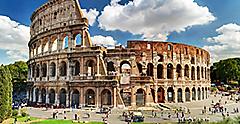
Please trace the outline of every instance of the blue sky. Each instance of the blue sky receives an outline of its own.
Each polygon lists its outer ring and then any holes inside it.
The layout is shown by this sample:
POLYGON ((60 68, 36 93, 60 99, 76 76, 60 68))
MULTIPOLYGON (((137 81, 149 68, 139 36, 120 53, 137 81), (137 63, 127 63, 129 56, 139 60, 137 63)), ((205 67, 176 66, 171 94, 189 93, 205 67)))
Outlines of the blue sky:
MULTIPOLYGON (((110 37, 111 41, 115 40, 115 44, 126 44, 126 40, 137 39, 151 39, 164 41, 164 40, 188 44, 204 48, 211 52, 212 57, 212 61, 217 61, 229 57, 238 57, 240 53, 238 49, 240 47, 232 45, 232 43, 240 43, 240 25, 240 0, 178 0, 181 1, 187 1, 189 2, 184 2, 193 8, 188 8, 188 6, 183 6, 177 3, 174 5, 170 5, 177 0, 147 0, 145 6, 146 10, 139 9, 140 14, 151 19, 152 20, 143 20, 143 22, 139 21, 139 26, 135 29, 133 29, 135 25, 131 24, 132 20, 117 20, 122 18, 122 15, 108 15, 107 11, 111 11, 111 13, 124 12, 117 9, 118 7, 123 8, 127 11, 127 16, 134 14, 137 9, 142 7, 140 2, 137 8, 131 7, 129 0, 80 0, 81 8, 86 9, 87 11, 95 9, 98 13, 94 21, 89 30, 92 37, 99 36, 110 37), (160 7, 171 6, 170 11, 173 7, 178 10, 176 15, 172 14, 168 15, 162 14, 156 10, 165 10, 160 7), (149 11, 156 11, 156 15, 147 13, 149 11), (155 27, 151 27, 151 24, 156 27, 162 27, 164 28, 152 29, 155 27), (114 17, 114 21, 106 17, 108 16, 114 17), (154 17, 157 15, 163 16, 166 20, 159 17, 154 17), (197 11, 201 11, 202 15, 198 15, 197 11), (191 9, 196 11, 195 13, 190 11, 191 9), (162 25, 154 23, 165 23, 162 25), (148 31, 151 33, 144 32, 144 30, 148 31), (112 8, 108 10, 103 8, 112 8), (129 22, 127 24, 121 21, 129 22), (154 6, 156 8, 149 9, 154 6), (149 21, 149 25, 145 23, 149 21), (186 17, 186 20, 182 19, 186 17), (163 38, 160 34, 163 34, 163 38)), ((30 22, 30 17, 34 10, 47 1, 48 0, 0 0, 0 16, 5 16, 10 18, 10 21, 14 21, 29 28, 30 22)), ((27 56, 28 52, 25 49, 23 45, 15 48, 14 43, 10 47, 3 45, 8 43, 8 41, 2 39, 0 42, 1 47, 0 48, 0 64, 6 64, 11 63, 17 60, 27 60, 27 56), (15 49, 13 51, 9 48, 15 49)), ((0 36, 5 34, 4 30, 0 29, 0 36)), ((137 14, 132 17, 139 17, 137 14)), ((140 0, 132 0, 134 1, 142 1, 140 0)))

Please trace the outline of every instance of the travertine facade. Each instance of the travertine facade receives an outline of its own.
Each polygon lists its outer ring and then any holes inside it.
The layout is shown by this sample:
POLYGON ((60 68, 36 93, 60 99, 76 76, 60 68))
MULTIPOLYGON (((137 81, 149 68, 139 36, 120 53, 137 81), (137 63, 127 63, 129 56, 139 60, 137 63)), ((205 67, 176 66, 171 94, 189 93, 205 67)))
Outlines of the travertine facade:
POLYGON ((34 103, 51 104, 57 106, 63 106, 67 107, 74 106, 93 106, 97 107, 106 106, 130 106, 134 107, 156 105, 157 103, 176 102, 189 102, 208 98, 208 90, 210 86, 210 72, 209 68, 210 60, 210 56, 208 52, 202 49, 192 46, 182 44, 167 42, 139 41, 128 41, 127 49, 121 46, 116 46, 115 49, 108 49, 104 47, 92 45, 88 29, 88 20, 84 16, 79 5, 78 0, 50 0, 34 12, 31 18, 32 23, 31 28, 31 39, 29 43, 29 51, 30 58, 28 62, 29 68, 29 76, 28 81, 33 83, 33 87, 29 89, 28 96, 30 102, 34 103))

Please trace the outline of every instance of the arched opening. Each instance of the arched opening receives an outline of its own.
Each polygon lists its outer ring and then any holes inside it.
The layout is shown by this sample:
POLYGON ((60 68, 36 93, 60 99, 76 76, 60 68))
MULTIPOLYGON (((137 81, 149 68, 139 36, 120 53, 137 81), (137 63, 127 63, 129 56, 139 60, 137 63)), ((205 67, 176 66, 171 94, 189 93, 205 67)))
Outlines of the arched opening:
POLYGON ((74 76, 76 76, 80 74, 80 63, 78 61, 74 61, 74 76))
POLYGON ((204 77, 204 69, 205 68, 201 67, 201 73, 203 79, 204 77))
POLYGON ((173 65, 169 63, 167 66, 167 79, 173 79, 173 65))
POLYGON ((37 65, 36 70, 36 77, 40 77, 40 65, 37 65))
POLYGON ((48 42, 45 42, 47 43, 43 45, 43 51, 44 53, 48 52, 49 46, 48 42))
POLYGON ((187 87, 185 90, 185 96, 186 102, 189 102, 191 98, 190 97, 190 89, 187 87))
POLYGON ((65 107, 66 107, 66 93, 67 93, 65 89, 61 89, 60 92, 60 106, 65 107))
POLYGON ((46 89, 43 88, 41 92, 42 103, 44 103, 45 105, 46 101, 46 89))
POLYGON ((197 80, 200 80, 200 68, 201 67, 197 66, 197 80))
POLYGON ((49 102, 50 104, 54 104, 55 102, 55 90, 53 89, 51 89, 49 93, 49 102))
POLYGON ((45 77, 47 76, 47 64, 45 62, 42 66, 42 76, 45 77))
POLYGON ((36 76, 35 73, 35 68, 36 70, 35 65, 32 65, 32 77, 34 78, 36 76))
POLYGON ((153 76, 153 64, 152 63, 148 63, 147 68, 147 76, 153 76))
POLYGON ((55 77, 56 75, 56 65, 53 61, 50 65, 50 77, 55 77))
POLYGON ((138 63, 137 62, 137 66, 140 74, 142 74, 142 64, 138 63))
POLYGON ((79 35, 76 35, 75 40, 77 48, 79 45, 80 47, 82 42, 82 38, 81 34, 77 34, 79 35))
POLYGON ((207 70, 205 66, 205 79, 207 79, 207 70))
POLYGON ((136 93, 136 105, 139 106, 144 106, 145 104, 145 91, 142 89, 138 89, 136 93))
POLYGON ((157 91, 157 95, 158 101, 156 102, 160 103, 164 103, 165 98, 164 97, 164 88, 160 87, 159 87, 157 91))
POLYGON ((182 78, 182 68, 180 64, 178 64, 176 70, 177 76, 176 74, 177 78, 177 79, 182 78))
POLYGON ((205 92, 206 100, 208 97, 208 90, 206 86, 205 88, 205 92))
POLYGON ((75 108, 78 108, 79 104, 79 99, 80 95, 78 90, 75 89, 74 91, 73 89, 72 96, 71 106, 75 108))
POLYGON ((195 60, 193 56, 191 59, 191 64, 195 64, 195 60))
POLYGON ((164 60, 164 58, 162 54, 158 54, 159 58, 158 62, 163 62, 164 60))
POLYGON ((95 105, 95 93, 92 89, 88 89, 86 92, 85 98, 85 102, 86 106, 93 105, 95 105))
POLYGON ((51 45, 52 45, 51 50, 52 51, 56 51, 57 49, 57 45, 58 39, 56 38, 51 45))
POLYGON ((157 70, 157 78, 159 79, 163 79, 163 65, 159 64, 158 63, 157 70))
POLYGON ((174 89, 171 87, 169 87, 167 91, 168 95, 167 93, 168 98, 168 102, 174 102, 174 89))
POLYGON ((154 103, 156 103, 155 96, 155 90, 151 88, 151 92, 154 103))
POLYGON ((201 89, 199 87, 197 91, 198 93, 198 100, 201 100, 201 89))
POLYGON ((182 89, 180 87, 177 92, 178 92, 178 102, 183 102, 182 97, 182 89))
POLYGON ((130 75, 131 71, 131 64, 127 61, 122 61, 120 64, 120 72, 123 73, 129 73, 130 75))
POLYGON ((202 89, 202 101, 205 97, 205 94, 203 86, 202 89))
POLYGON ((62 47, 62 49, 64 49, 68 48, 68 41, 69 39, 67 35, 65 38, 64 36, 62 47))
POLYGON ((125 92, 122 90, 121 89, 120 93, 125 106, 131 106, 131 92, 125 92))
POLYGON ((184 72, 184 76, 188 78, 189 78, 189 66, 187 65, 185 65, 184 72))
POLYGON ((87 63, 87 76, 92 76, 96 73, 94 73, 95 69, 94 68, 95 64, 93 60, 88 60, 87 63))
POLYGON ((112 98, 111 93, 108 89, 104 89, 101 94, 101 105, 112 105, 112 98))
POLYGON ((196 100, 196 90, 194 86, 192 89, 192 100, 196 100))
POLYGON ((194 66, 192 66, 191 73, 191 80, 195 80, 195 70, 194 66))
POLYGON ((60 76, 67 76, 67 65, 65 61, 62 61, 60 64, 60 76))
POLYGON ((37 87, 35 90, 35 99, 36 101, 34 102, 38 102, 39 100, 39 89, 37 87))
POLYGON ((114 63, 111 61, 109 62, 107 62, 107 68, 108 74, 113 74, 115 71, 114 63))

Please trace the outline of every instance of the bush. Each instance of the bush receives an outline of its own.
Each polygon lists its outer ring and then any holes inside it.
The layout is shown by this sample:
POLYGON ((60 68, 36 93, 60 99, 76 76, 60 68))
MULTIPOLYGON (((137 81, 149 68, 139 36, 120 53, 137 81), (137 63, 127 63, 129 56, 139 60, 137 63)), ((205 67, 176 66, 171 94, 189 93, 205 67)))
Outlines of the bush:
POLYGON ((12 112, 12 116, 15 117, 17 117, 18 113, 18 110, 13 110, 12 112))
POLYGON ((25 112, 22 112, 21 115, 23 117, 25 117, 29 115, 25 112))

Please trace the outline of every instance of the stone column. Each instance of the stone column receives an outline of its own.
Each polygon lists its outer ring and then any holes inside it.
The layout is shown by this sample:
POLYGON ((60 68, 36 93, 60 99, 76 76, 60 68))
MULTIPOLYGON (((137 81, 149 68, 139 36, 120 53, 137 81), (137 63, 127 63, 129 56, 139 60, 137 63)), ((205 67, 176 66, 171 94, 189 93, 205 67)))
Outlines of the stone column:
POLYGON ((32 89, 29 89, 29 101, 32 102, 32 89))
POLYGON ((131 105, 132 107, 136 107, 136 95, 134 91, 134 88, 132 86, 131 91, 131 105))
POLYGON ((38 100, 37 102, 40 103, 42 102, 41 90, 39 88, 38 100))
MULTIPOLYGON (((72 105, 72 96, 73 92, 72 91, 68 92, 70 93, 69 98, 69 107, 73 106, 72 105)), ((78 106, 77 105, 77 107, 78 107, 78 106)))
POLYGON ((154 65, 153 71, 153 75, 154 79, 157 79, 157 65, 154 65))
POLYGON ((168 100, 168 92, 167 91, 168 87, 164 87, 164 91, 165 99, 165 103, 166 103, 170 102, 168 100))
POLYGON ((186 102, 186 98, 185 95, 186 97, 185 87, 183 87, 182 90, 182 100, 184 104, 186 102))
POLYGON ((158 85, 155 85, 155 93, 154 91, 155 95, 155 103, 159 102, 158 101, 158 94, 157 93, 158 89, 158 85))
POLYGON ((46 89, 46 103, 49 104, 49 96, 48 89, 46 89))
POLYGON ((28 89, 26 93, 27 93, 27 96, 26 94, 28 101, 30 97, 29 98, 30 93, 30 89, 29 91, 28 89))
POLYGON ((151 102, 151 95, 150 86, 148 85, 144 86, 146 87, 146 105, 149 106, 151 102))
POLYGON ((50 69, 50 63, 51 62, 47 61, 47 73, 46 78, 47 76, 47 81, 49 81, 50 69))
POLYGON ((99 61, 100 57, 99 59, 100 55, 95 56, 97 57, 97 72, 96 76, 100 76, 100 59, 99 61))
POLYGON ((33 95, 33 102, 36 102, 36 96, 35 89, 34 87, 33 93, 32 97, 33 95))
POLYGON ((174 103, 178 103, 178 95, 177 88, 174 88, 174 95, 173 93, 174 99, 174 103))
POLYGON ((80 91, 80 104, 83 105, 85 104, 84 99, 84 90, 81 86, 80 91))
POLYGON ((56 90, 55 97, 55 104, 58 105, 59 105, 59 96, 56 90))
POLYGON ((163 64, 163 79, 167 79, 167 65, 165 64, 163 64))
POLYGON ((66 97, 66 107, 69 107, 69 92, 67 90, 66 97))
POLYGON ((117 107, 117 90, 115 86, 113 89, 113 104, 114 108, 117 107))
POLYGON ((96 108, 100 107, 99 106, 99 102, 98 104, 99 100, 99 88, 96 88, 96 100, 95 98, 96 104, 96 108))
POLYGON ((173 67, 173 80, 177 80, 176 71, 176 67, 173 67))
POLYGON ((84 72, 84 66, 85 68, 84 64, 85 66, 84 60, 82 55, 80 58, 80 75, 83 76, 85 75, 83 74, 87 72, 84 72))
POLYGON ((190 90, 190 96, 189 94, 190 98, 190 103, 192 100, 192 87, 190 90))

